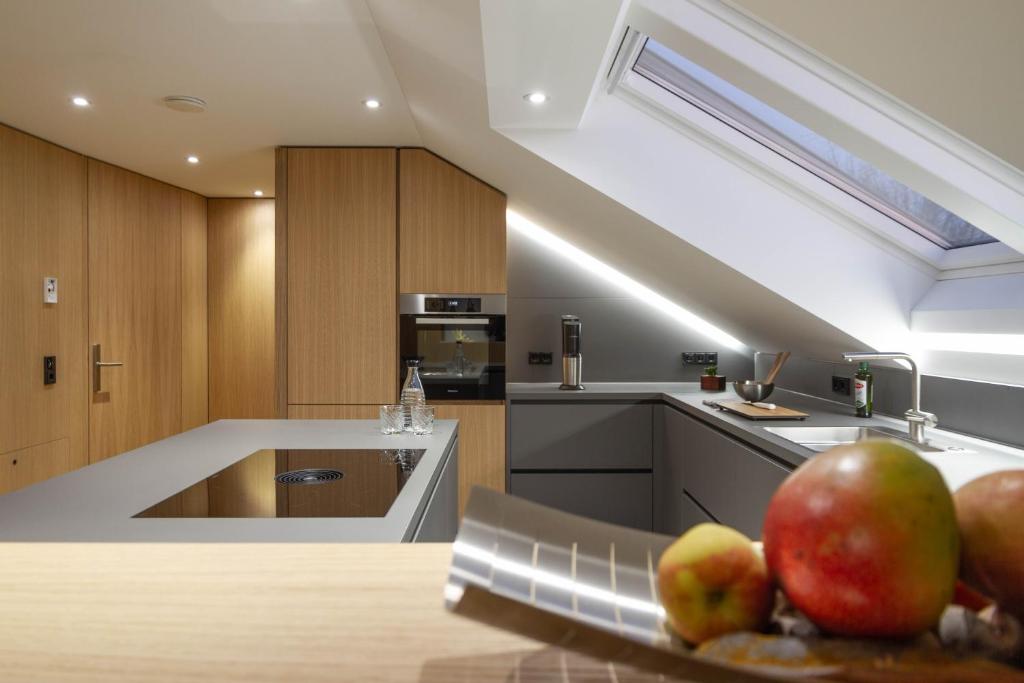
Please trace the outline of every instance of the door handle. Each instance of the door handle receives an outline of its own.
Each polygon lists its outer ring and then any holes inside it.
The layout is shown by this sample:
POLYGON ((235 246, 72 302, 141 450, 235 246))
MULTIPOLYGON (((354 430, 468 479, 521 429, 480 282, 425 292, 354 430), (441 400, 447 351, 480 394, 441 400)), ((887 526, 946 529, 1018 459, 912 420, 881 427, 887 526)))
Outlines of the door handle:
POLYGON ((93 392, 98 393, 102 391, 101 384, 101 369, 105 367, 119 367, 123 365, 123 362, 117 361, 102 361, 101 344, 94 344, 92 347, 92 366, 93 392))

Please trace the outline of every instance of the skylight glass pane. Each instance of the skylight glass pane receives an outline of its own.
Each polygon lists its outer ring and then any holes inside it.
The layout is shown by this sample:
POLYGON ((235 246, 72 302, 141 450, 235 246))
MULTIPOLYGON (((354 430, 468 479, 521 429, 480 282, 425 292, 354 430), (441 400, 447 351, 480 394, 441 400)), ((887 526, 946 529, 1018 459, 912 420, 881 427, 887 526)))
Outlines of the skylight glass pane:
POLYGON ((634 66, 634 71, 664 87, 686 101, 691 103, 781 154, 943 248, 951 249, 989 243, 998 241, 966 221, 901 183, 874 166, 652 39, 648 38, 634 66))

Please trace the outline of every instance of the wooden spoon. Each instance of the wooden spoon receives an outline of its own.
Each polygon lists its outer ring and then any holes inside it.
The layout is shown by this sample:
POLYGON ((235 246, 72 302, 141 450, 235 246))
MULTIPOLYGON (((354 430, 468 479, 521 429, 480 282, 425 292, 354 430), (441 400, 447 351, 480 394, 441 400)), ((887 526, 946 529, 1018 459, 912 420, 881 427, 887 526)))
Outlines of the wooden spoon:
POLYGON ((772 367, 771 368, 763 383, 768 384, 772 384, 785 363, 791 355, 791 353, 787 351, 778 353, 772 367))

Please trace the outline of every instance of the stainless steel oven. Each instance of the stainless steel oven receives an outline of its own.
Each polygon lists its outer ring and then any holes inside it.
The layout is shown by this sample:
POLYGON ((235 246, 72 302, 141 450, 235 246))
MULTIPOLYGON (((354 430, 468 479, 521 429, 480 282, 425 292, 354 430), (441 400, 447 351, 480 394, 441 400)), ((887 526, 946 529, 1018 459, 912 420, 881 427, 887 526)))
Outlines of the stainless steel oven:
POLYGON ((505 398, 505 374, 506 332, 505 325, 506 299, 505 295, 441 294, 402 294, 400 298, 400 383, 405 381, 407 360, 420 360, 420 375, 427 400, 501 400, 505 398))

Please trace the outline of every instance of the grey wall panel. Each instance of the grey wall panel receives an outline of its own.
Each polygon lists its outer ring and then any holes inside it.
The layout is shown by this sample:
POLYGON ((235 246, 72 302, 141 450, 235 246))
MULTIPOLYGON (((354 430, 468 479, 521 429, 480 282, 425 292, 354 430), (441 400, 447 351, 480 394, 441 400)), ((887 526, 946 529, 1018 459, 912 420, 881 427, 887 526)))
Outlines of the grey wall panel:
POLYGON ((652 469, 652 405, 589 404, 531 404, 515 403, 510 406, 511 448, 509 456, 511 469, 652 469))
MULTIPOLYGON (((1024 448, 1024 387, 972 381, 926 375, 922 379, 922 408, 938 416, 941 428, 1024 448)), ((853 414, 852 397, 831 392, 831 376, 852 377, 857 367, 840 359, 831 362, 793 357, 785 366, 775 382, 779 387, 849 404, 853 414)), ((877 413, 899 417, 910 407, 910 372, 905 370, 872 364, 872 371, 875 377, 874 408, 877 413)), ((756 357, 756 372, 759 377, 768 371, 774 354, 758 353, 756 357)))
POLYGON ((644 473, 512 473, 510 484, 510 494, 564 511, 594 519, 648 531, 652 530, 652 502, 651 495, 652 475, 644 473))
POLYGON ((702 366, 683 366, 680 354, 685 351, 718 351, 720 373, 739 379, 749 378, 753 370, 753 355, 730 351, 642 301, 632 297, 620 289, 558 254, 536 244, 516 231, 508 231, 508 344, 507 369, 509 382, 560 382, 560 315, 568 313, 579 315, 583 323, 583 381, 695 381, 702 372, 702 366), (545 351, 554 353, 554 364, 547 366, 530 366, 527 361, 528 351, 545 351))

